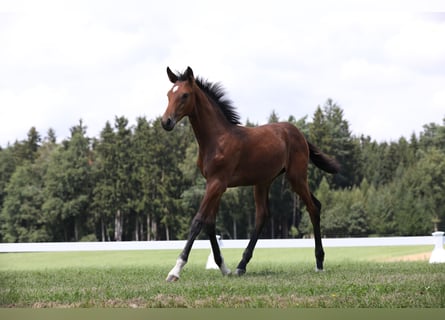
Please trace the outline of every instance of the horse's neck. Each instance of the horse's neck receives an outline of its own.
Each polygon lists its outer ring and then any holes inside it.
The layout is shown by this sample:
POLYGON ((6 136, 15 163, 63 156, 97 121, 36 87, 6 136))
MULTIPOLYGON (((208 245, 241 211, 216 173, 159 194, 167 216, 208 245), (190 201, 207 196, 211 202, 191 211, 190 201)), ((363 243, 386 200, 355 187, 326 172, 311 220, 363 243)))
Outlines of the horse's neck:
POLYGON ((189 117, 193 129, 200 148, 206 148, 210 145, 215 145, 216 142, 220 137, 228 132, 228 121, 224 117, 224 115, 215 108, 205 94, 201 92, 198 92, 196 98, 196 104, 194 112, 189 117))

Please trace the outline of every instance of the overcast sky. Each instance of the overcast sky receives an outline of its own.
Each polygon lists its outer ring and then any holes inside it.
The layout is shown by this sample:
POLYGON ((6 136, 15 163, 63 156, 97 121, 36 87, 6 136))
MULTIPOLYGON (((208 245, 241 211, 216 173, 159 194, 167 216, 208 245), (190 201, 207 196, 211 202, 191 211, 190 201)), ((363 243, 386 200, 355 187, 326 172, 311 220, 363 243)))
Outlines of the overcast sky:
POLYGON ((350 1, 315 2, 307 1, 194 1, 190 0, 148 1, 6 1, 0 0, 0 146, 25 138, 29 129, 34 125, 44 138, 49 127, 55 130, 59 141, 69 137, 69 129, 81 119, 88 128, 88 136, 98 136, 107 121, 114 123, 114 116, 126 116, 133 125, 138 115, 153 119, 163 114, 167 101, 166 93, 171 87, 165 71, 167 66, 180 71, 191 65, 195 74, 223 84, 245 123, 247 119, 259 124, 265 123, 273 109, 283 121, 291 114, 298 119, 307 115, 309 122, 317 106, 331 98, 341 107, 354 135, 366 134, 379 141, 389 141, 420 132, 424 124, 433 122, 441 124, 445 116, 445 14, 410 6, 408 12, 402 11, 410 1, 383 2, 377 10, 362 9, 350 1))

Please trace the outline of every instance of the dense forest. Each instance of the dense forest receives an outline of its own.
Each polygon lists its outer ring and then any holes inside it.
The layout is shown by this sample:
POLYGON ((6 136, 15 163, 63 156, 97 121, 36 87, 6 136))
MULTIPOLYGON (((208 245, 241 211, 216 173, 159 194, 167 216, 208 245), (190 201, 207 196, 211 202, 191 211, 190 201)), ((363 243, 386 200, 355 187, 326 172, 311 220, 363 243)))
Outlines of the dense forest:
MULTIPOLYGON (((28 131, 27 138, 0 149, 0 242, 161 240, 186 239, 190 221, 197 209, 206 185, 196 166, 197 146, 190 125, 186 119, 170 133, 161 128, 160 119, 151 120, 141 117, 131 126, 125 116, 115 118, 114 123, 107 122, 98 137, 93 138, 86 136, 86 127, 82 121, 71 128, 69 138, 58 143, 54 130, 49 129, 44 137, 33 127, 28 131)), ((420 134, 390 142, 378 142, 367 136, 353 136, 340 107, 329 98, 324 105, 317 107, 312 117, 280 119, 273 111, 268 122, 287 121, 297 126, 311 142, 340 162, 343 171, 333 177, 310 165, 309 172, 311 188, 322 203, 322 232, 325 237, 410 235, 428 235, 436 229, 445 229, 445 122, 425 124, 420 134)), ((281 175, 273 183, 270 193, 271 218, 262 235, 266 238, 311 237, 312 228, 303 205, 292 192, 285 178, 281 175)), ((217 222, 217 231, 224 238, 248 238, 254 224, 253 192, 251 187, 230 188, 223 196, 217 222)), ((245 126, 256 126, 248 121, 245 126)))

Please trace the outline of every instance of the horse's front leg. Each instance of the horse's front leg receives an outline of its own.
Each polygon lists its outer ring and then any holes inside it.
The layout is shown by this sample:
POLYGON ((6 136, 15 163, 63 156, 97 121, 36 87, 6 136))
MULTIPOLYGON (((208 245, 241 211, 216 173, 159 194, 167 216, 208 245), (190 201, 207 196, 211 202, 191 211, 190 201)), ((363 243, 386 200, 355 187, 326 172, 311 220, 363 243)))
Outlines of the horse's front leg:
POLYGON ((178 280, 181 272, 188 260, 189 255, 193 244, 196 238, 199 234, 201 230, 203 225, 202 221, 197 218, 198 214, 193 220, 191 226, 189 236, 185 246, 178 258, 175 265, 168 274, 166 281, 170 282, 178 280))
MULTIPOLYGON (((199 234, 203 226, 206 226, 206 230, 209 235, 212 246, 216 251, 214 255, 218 254, 220 257, 220 252, 214 229, 216 219, 216 215, 220 201, 222 195, 226 189, 226 185, 222 184, 220 180, 212 180, 207 182, 206 191, 197 214, 193 219, 188 239, 185 246, 176 263, 169 273, 166 279, 169 282, 178 280, 181 272, 188 260, 191 249, 196 238, 199 234), (213 233, 209 233, 209 230, 213 230, 213 233)), ((225 266, 221 257, 221 263, 218 265, 224 274, 221 264, 224 269, 228 270, 225 266)))
POLYGON ((214 222, 213 224, 209 224, 207 227, 207 233, 209 237, 211 244, 214 260, 223 275, 229 275, 231 274, 231 270, 226 267, 228 266, 226 266, 220 250, 216 235, 216 230, 214 222))

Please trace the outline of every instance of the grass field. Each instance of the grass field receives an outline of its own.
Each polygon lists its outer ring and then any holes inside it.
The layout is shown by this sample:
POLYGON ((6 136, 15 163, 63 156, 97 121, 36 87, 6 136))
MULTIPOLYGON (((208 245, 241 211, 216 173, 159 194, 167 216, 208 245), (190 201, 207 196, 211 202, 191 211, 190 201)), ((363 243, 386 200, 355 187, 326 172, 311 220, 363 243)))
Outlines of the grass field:
MULTIPOLYGON (((326 272, 314 273, 314 258, 312 249, 257 249, 244 277, 223 277, 218 270, 205 270, 209 250, 194 249, 179 281, 175 283, 166 283, 165 278, 180 252, 175 250, 155 251, 38 253, 0 254, 0 307, 188 307, 193 308, 216 307, 334 307, 338 308, 363 307, 445 307, 445 264, 429 264, 426 260, 405 262, 395 261, 407 256, 421 255, 432 251, 432 246, 336 248, 326 248, 326 272)), ((234 269, 242 253, 242 249, 222 249, 227 266, 234 269)))

